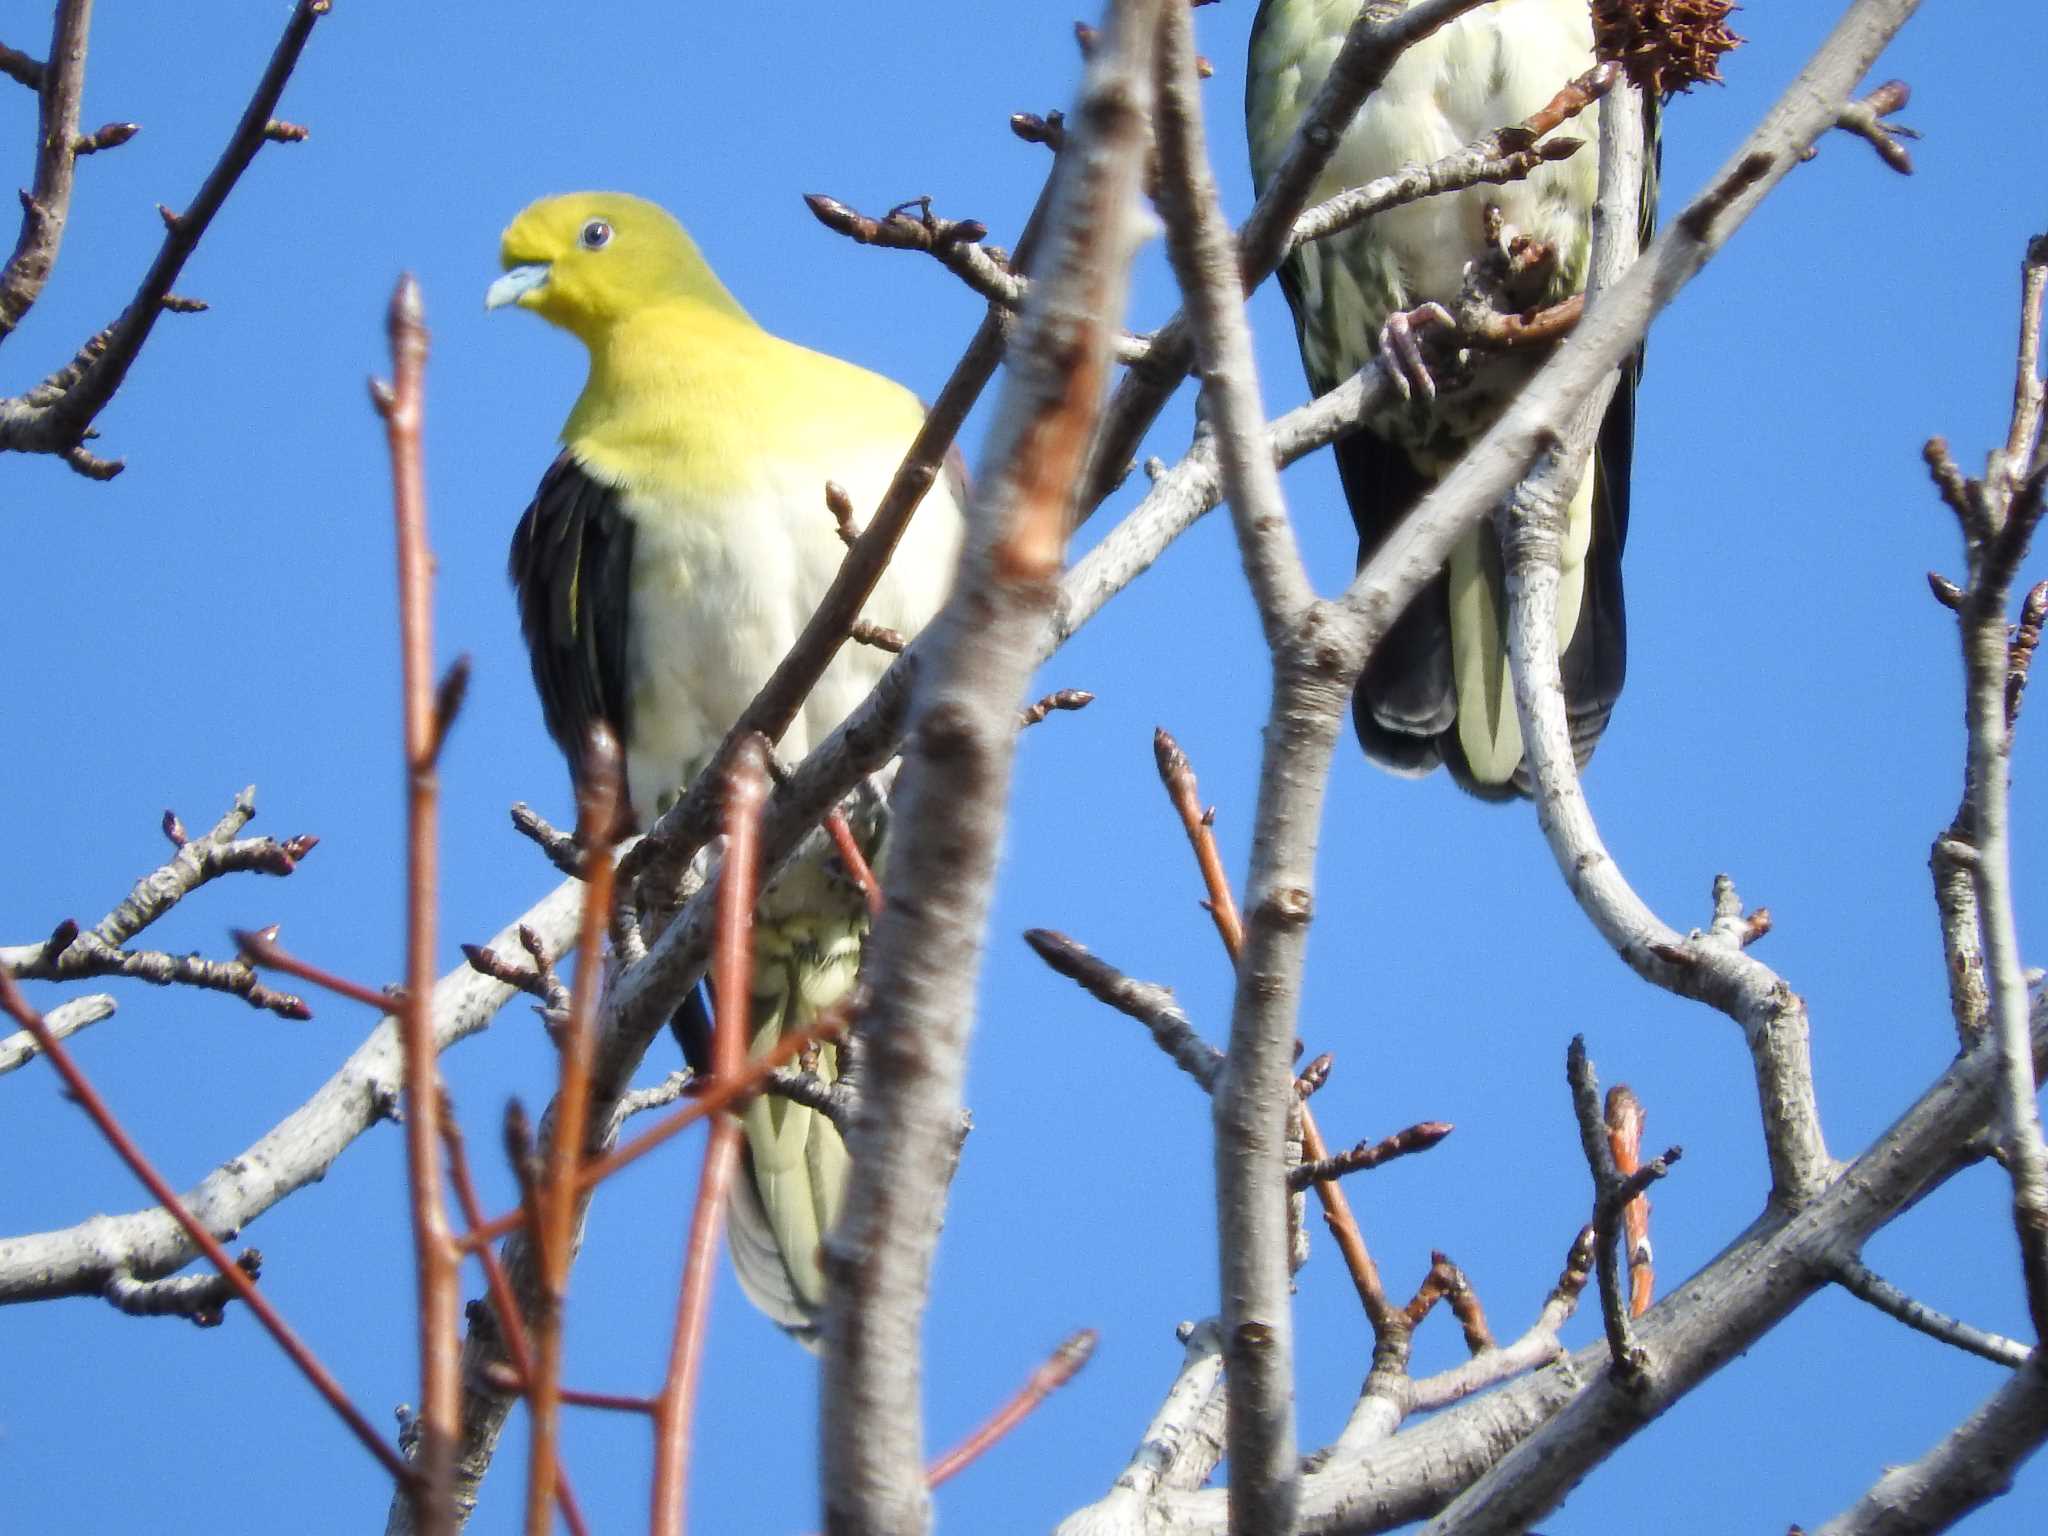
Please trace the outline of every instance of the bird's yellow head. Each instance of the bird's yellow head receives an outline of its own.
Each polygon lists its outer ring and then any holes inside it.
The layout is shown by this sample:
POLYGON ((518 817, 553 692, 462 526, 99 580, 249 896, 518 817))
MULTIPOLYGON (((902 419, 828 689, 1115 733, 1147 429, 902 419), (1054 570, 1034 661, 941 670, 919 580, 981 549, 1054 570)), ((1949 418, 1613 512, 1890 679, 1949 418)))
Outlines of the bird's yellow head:
POLYGON ((577 193, 542 199, 523 209, 501 236, 501 260, 506 272, 485 293, 486 309, 517 304, 589 341, 618 319, 655 303, 695 301, 740 317, 745 314, 709 268, 692 239, 666 210, 644 199, 620 193, 577 193))

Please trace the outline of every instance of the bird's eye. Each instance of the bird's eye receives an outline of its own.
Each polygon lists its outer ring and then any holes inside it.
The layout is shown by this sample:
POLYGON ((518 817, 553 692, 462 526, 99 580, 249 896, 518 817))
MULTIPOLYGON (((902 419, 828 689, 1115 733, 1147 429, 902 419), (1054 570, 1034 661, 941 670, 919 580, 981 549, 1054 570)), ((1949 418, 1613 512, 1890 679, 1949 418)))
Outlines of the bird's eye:
POLYGON ((606 221, 601 219, 592 219, 583 226, 579 236, 581 245, 586 249, 595 251, 603 248, 611 241, 613 234, 612 226, 606 221))

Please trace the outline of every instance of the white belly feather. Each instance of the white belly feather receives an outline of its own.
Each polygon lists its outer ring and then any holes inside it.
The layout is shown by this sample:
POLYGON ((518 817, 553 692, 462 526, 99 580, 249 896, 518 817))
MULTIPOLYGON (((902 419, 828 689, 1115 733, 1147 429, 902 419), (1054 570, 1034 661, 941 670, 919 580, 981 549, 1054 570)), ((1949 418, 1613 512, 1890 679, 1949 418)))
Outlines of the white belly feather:
MULTIPOLYGON (((1485 133, 1528 117, 1592 63, 1589 7, 1564 0, 1497 0, 1450 23, 1403 53, 1379 90, 1368 97, 1315 187, 1312 202, 1416 163, 1440 159, 1485 133)), ((1583 152, 1514 183, 1481 186, 1431 198, 1379 215, 1360 233, 1392 258, 1395 308, 1457 296, 1467 262, 1484 251, 1484 210, 1497 205, 1509 225, 1566 249, 1581 240, 1597 174, 1596 156, 1583 152)), ((1270 105, 1254 102, 1252 146, 1256 178, 1263 184, 1277 167, 1296 121, 1324 82, 1360 0, 1288 0, 1270 10, 1254 67, 1255 87, 1270 105)), ((1597 131, 1597 107, 1580 116, 1577 131, 1590 139, 1597 131)), ((1374 297, 1368 330, 1376 333, 1388 306, 1374 297)))
MULTIPOLYGON (((682 506, 635 495, 634 618, 630 650, 634 736, 627 764, 635 811, 644 825, 700 766, 789 649, 822 598, 846 553, 823 498, 825 472, 813 464, 795 472, 767 469, 745 490, 682 506)), ((960 511, 943 479, 928 494, 864 613, 872 622, 912 633, 922 627, 942 601, 952 578, 960 534, 960 511)), ((894 658, 871 647, 850 643, 842 647, 778 748, 787 760, 802 757, 852 710, 894 658)), ((888 444, 858 462, 834 463, 828 473, 851 493, 859 517, 870 515, 887 486, 905 445, 888 444)))

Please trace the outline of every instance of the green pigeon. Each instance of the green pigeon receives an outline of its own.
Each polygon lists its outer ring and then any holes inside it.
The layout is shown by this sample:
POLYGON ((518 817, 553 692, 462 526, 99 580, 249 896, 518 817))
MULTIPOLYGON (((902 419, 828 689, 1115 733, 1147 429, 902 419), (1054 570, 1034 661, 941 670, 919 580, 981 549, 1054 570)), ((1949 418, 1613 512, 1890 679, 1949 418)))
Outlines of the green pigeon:
MULTIPOLYGON (((1538 309, 1584 291, 1598 163, 1590 147, 1510 184, 1484 185, 1411 203, 1300 249, 1280 269, 1309 382, 1318 395, 1336 386, 1384 348, 1393 351, 1404 393, 1334 446, 1363 564, 1395 525, 1487 429, 1543 359, 1544 348, 1460 354, 1433 383, 1413 338, 1460 294, 1468 269, 1517 234, 1550 248, 1521 303, 1538 309)), ((1396 773, 1420 777, 1443 763, 1463 789, 1492 800, 1529 792, 1506 655, 1504 571, 1497 537, 1489 520, 1463 538, 1442 570, 1402 613, 1366 665, 1352 699, 1355 727, 1368 759, 1396 773)), ((1595 63, 1588 0, 1497 0, 1458 17, 1408 49, 1360 109, 1311 194, 1311 203, 1411 164, 1433 162, 1493 130, 1528 118, 1595 63)), ((1557 616, 1563 680, 1576 755, 1582 765, 1604 729, 1625 677, 1625 623, 1620 563, 1626 531, 1638 358, 1625 370, 1570 508, 1557 616)), ((1361 0, 1263 0, 1253 26, 1245 106, 1254 183, 1264 189, 1362 8, 1361 0)), ((1646 235, 1654 210, 1654 113, 1648 115, 1643 225, 1646 235)), ((1596 139, 1598 106, 1581 115, 1576 132, 1596 139)))

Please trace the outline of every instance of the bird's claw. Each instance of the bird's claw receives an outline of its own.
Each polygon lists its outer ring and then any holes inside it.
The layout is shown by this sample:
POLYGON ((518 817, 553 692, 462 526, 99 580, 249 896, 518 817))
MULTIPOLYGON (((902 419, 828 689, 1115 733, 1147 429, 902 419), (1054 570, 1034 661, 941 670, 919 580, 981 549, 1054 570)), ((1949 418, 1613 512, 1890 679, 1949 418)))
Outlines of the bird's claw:
POLYGON ((1436 382, 1422 353, 1420 336, 1431 328, 1456 329, 1454 317, 1442 304, 1432 301, 1408 311, 1397 311, 1387 318, 1380 331, 1379 351, 1390 359, 1393 384, 1403 399, 1433 403, 1437 393, 1436 382))

